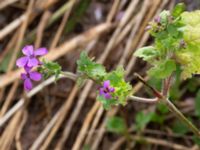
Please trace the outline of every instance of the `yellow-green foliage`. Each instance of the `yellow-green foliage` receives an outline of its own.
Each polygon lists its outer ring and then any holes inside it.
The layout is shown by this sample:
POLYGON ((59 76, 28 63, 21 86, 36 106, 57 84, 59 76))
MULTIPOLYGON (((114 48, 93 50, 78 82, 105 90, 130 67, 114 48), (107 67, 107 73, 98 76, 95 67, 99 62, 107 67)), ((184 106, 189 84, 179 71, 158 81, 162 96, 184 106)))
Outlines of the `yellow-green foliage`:
POLYGON ((183 70, 182 75, 183 80, 192 76, 192 74, 199 74, 200 72, 200 11, 198 10, 199 11, 189 12, 185 12, 181 14, 181 21, 186 25, 182 28, 183 32, 183 37, 186 44, 186 47, 176 52, 176 56, 179 63, 180 63, 183 70))

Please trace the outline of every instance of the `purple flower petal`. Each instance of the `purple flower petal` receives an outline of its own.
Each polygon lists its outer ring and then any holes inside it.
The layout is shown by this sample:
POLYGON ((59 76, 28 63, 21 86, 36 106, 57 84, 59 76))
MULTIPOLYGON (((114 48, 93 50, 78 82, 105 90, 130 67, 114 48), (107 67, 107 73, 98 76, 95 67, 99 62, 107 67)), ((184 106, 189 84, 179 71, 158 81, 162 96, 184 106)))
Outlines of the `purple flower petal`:
POLYGON ((26 78, 27 80, 27 74, 23 73, 21 75, 21 79, 25 80, 26 78))
POLYGON ((160 23, 161 19, 161 18, 162 17, 158 16, 154 18, 154 20, 156 23, 160 23))
POLYGON ((28 62, 27 66, 30 67, 34 67, 38 65, 39 61, 35 58, 30 58, 28 61, 28 62))
POLYGON ((27 64, 24 66, 24 70, 28 73, 31 71, 32 67, 28 67, 27 64))
POLYGON ((103 88, 102 86, 99 90, 99 95, 104 97, 106 99, 111 99, 112 98, 112 94, 110 93, 112 93, 116 90, 115 89, 114 87, 110 87, 110 80, 107 80, 103 82, 103 88))
POLYGON ((109 88, 110 84, 110 81, 108 80, 106 81, 104 81, 103 86, 105 88, 109 88))
POLYGON ((146 31, 152 29, 152 27, 153 26, 149 25, 145 28, 146 31))
POLYGON ((22 50, 23 54, 29 56, 33 55, 34 53, 33 54, 34 50, 34 49, 32 45, 29 45, 25 46, 22 50))
POLYGON ((22 58, 17 59, 16 64, 18 67, 24 67, 28 61, 28 57, 26 56, 24 57, 20 57, 22 58))
POLYGON ((32 83, 30 79, 28 77, 24 82, 24 89, 28 91, 30 91, 32 88, 32 83))
POLYGON ((47 54, 48 50, 45 48, 39 48, 35 51, 34 52, 35 56, 42 56, 46 54, 47 54))
POLYGON ((112 95, 111 97, 110 93, 105 93, 104 96, 106 99, 111 99, 112 95))
POLYGON ((100 88, 99 90, 99 94, 102 96, 105 94, 104 89, 105 88, 100 88))
POLYGON ((110 92, 114 92, 115 90, 112 86, 109 90, 110 92))
POLYGON ((33 81, 37 81, 41 80, 42 76, 41 73, 34 71, 35 72, 30 72, 30 79, 35 80, 33 81))

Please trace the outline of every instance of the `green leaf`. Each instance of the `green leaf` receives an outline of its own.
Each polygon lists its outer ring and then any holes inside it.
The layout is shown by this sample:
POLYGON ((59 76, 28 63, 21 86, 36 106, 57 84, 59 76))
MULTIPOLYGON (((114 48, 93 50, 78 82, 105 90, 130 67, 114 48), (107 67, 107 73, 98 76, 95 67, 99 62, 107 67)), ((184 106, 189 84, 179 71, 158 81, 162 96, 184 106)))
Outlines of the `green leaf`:
POLYGON ((162 125, 165 119, 165 115, 161 114, 153 113, 153 115, 151 119, 152 122, 157 123, 162 125))
POLYGON ((172 11, 172 16, 176 18, 178 17, 185 11, 186 7, 184 3, 178 3, 174 8, 172 11))
POLYGON ((186 79, 192 77, 193 74, 199 74, 200 72, 200 60, 199 62, 200 58, 200 49, 199 45, 191 44, 193 45, 188 45, 186 49, 183 49, 177 52, 176 55, 177 61, 181 64, 182 74, 181 72, 181 77, 182 79, 186 79))
POLYGON ((160 62, 155 66, 148 71, 148 73, 150 76, 154 76, 154 77, 162 79, 167 77, 171 75, 173 71, 177 70, 176 69, 176 65, 174 61, 172 60, 166 60, 162 62, 160 62))
POLYGON ((78 72, 82 74, 87 76, 88 77, 97 81, 103 81, 103 79, 106 74, 106 72, 104 66, 93 61, 88 57, 87 53, 83 52, 82 52, 80 56, 80 58, 77 62, 78 68, 78 72))
POLYGON ((43 65, 48 69, 54 71, 61 70, 61 66, 56 62, 45 62, 43 65))
POLYGON ((200 44, 200 34, 199 36, 200 32, 200 23, 198 24, 197 24, 194 26, 192 26, 188 25, 184 27, 183 33, 184 35, 184 39, 186 43, 191 45, 192 43, 192 45, 195 44, 200 44))
POLYGON ((196 26, 196 25, 200 24, 200 10, 195 10, 197 11, 187 12, 187 11, 182 13, 181 15, 181 19, 184 24, 192 26, 196 26))
POLYGON ((159 16, 161 17, 161 23, 164 27, 165 26, 168 24, 168 18, 170 14, 170 12, 166 10, 165 10, 161 12, 159 16))
POLYGON ((193 136, 193 140, 200 148, 200 138, 196 136, 193 136))
POLYGON ((58 77, 61 73, 61 69, 62 69, 60 65, 56 62, 52 62, 43 60, 43 64, 42 66, 38 68, 38 71, 42 73, 45 79, 51 76, 55 75, 56 79, 58 78, 58 77))
POLYGON ((97 100, 101 102, 104 108, 104 109, 108 110, 112 107, 111 106, 118 104, 117 100, 115 99, 106 99, 102 96, 98 96, 97 99, 97 100))
MULTIPOLYGON (((171 38, 175 41, 176 41, 176 39, 173 39, 173 38, 178 38, 179 39, 179 34, 181 34, 181 32, 179 30, 177 30, 177 26, 173 24, 171 24, 167 26, 167 31, 171 38), (172 37, 174 37, 172 38, 172 37)), ((173 43, 172 44, 173 44, 173 43)))
POLYGON ((195 113, 199 118, 200 116, 200 89, 197 93, 195 100, 195 113))
POLYGON ((181 20, 185 26, 181 29, 183 33, 183 38, 186 44, 186 47, 177 51, 175 55, 178 63, 180 63, 182 71, 181 77, 184 79, 186 79, 192 77, 192 74, 199 74, 200 72, 200 49, 200 11, 195 11, 191 12, 185 12, 181 14, 181 20))
POLYGON ((166 105, 167 104, 161 103, 160 102, 157 106, 157 108, 161 114, 165 114, 169 112, 169 110, 166 105))
POLYGON ((189 131, 187 126, 183 123, 179 121, 176 121, 173 125, 172 130, 176 133, 182 135, 184 135, 185 134, 189 131))
POLYGON ((83 150, 91 150, 91 149, 90 145, 87 144, 83 146, 83 150))
POLYGON ((154 88, 158 90, 161 90, 162 82, 162 80, 154 77, 152 77, 146 82, 150 85, 154 85, 154 88))
POLYGON ((136 115, 135 123, 136 127, 136 129, 141 131, 142 130, 146 127, 146 126, 151 120, 154 114, 153 112, 148 113, 146 114, 143 112, 138 112, 136 115))
POLYGON ((146 46, 148 47, 143 47, 137 50, 134 54, 134 56, 138 57, 143 58, 143 60, 147 61, 152 59, 158 56, 159 54, 159 52, 152 46, 146 46))
POLYGON ((117 116, 108 118, 108 120, 106 122, 106 129, 111 132, 113 132, 119 134, 124 134, 122 133, 126 132, 127 128, 125 122, 121 117, 115 117, 117 116))

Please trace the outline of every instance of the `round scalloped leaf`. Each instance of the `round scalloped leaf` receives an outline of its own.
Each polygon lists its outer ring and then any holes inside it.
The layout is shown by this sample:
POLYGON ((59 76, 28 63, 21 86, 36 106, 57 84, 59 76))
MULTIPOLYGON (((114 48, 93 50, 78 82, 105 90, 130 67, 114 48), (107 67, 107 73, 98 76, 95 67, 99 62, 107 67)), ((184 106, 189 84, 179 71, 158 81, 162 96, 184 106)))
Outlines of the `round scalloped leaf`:
POLYGON ((145 46, 147 47, 143 47, 137 50, 134 54, 134 56, 139 57, 146 61, 150 60, 158 56, 159 54, 159 52, 152 46, 145 46))
POLYGON ((162 62, 158 62, 157 65, 150 69, 148 72, 149 75, 157 78, 163 79, 171 75, 173 72, 174 71, 176 70, 176 66, 175 61, 171 60, 166 60, 162 62))
POLYGON ((183 35, 184 33, 184 39, 187 44, 200 44, 200 24, 196 24, 196 26, 186 25, 184 28, 183 35))
POLYGON ((181 15, 181 19, 183 23, 187 25, 196 26, 198 24, 200 24, 200 10, 195 10, 197 11, 189 12, 183 12, 181 15))
POLYGON ((177 60, 181 65, 182 72, 181 75, 182 79, 186 79, 192 77, 192 74, 199 74, 200 72, 200 46, 191 44, 192 45, 187 45, 187 48, 185 49, 183 49, 177 52, 176 55, 177 60))
POLYGON ((182 12, 186 9, 186 7, 184 3, 178 3, 174 8, 172 12, 172 16, 175 17, 175 18, 180 16, 182 12))

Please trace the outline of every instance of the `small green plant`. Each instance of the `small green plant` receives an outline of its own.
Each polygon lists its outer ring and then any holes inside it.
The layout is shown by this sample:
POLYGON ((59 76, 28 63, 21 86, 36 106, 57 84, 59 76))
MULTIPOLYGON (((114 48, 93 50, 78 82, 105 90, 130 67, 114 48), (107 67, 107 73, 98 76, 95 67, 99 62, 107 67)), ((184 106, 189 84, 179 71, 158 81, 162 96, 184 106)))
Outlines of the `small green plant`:
POLYGON ((145 114, 144 112, 138 112, 136 116, 135 122, 136 128, 138 131, 142 131, 151 120, 154 114, 153 112, 145 114))
MULTIPOLYGON (((105 109, 109 109, 113 106, 123 105, 122 106, 127 105, 129 100, 151 103, 157 103, 161 105, 157 107, 159 115, 154 112, 152 113, 145 114, 141 112, 136 115, 136 128, 139 130, 143 130, 147 124, 151 121, 163 123, 165 114, 170 110, 173 113, 183 122, 184 126, 175 126, 174 129, 179 132, 185 132, 185 126, 189 129, 198 137, 200 137, 200 132, 191 121, 182 114, 169 99, 170 90, 173 77, 179 74, 181 78, 176 78, 178 81, 182 79, 187 79, 192 77, 192 75, 200 73, 200 11, 188 12, 184 10, 185 6, 182 4, 178 4, 173 10, 172 12, 165 10, 160 13, 154 20, 150 22, 147 28, 149 33, 154 39, 153 44, 139 49, 135 52, 133 57, 138 57, 149 63, 151 67, 147 72, 150 77, 156 78, 161 81, 162 91, 155 88, 144 80, 140 75, 136 74, 136 76, 153 94, 154 98, 145 98, 136 96, 130 83, 125 80, 125 71, 122 66, 116 68, 115 70, 107 71, 103 65, 95 62, 95 60, 90 58, 86 52, 81 53, 80 58, 77 62, 77 75, 70 73, 61 71, 61 67, 57 63, 44 61, 45 62, 40 62, 36 56, 46 55, 47 51, 45 48, 40 48, 36 50, 30 45, 24 47, 22 51, 25 56, 18 59, 16 63, 18 67, 23 67, 26 72, 21 74, 24 81, 24 88, 28 91, 32 89, 32 80, 39 81, 42 76, 47 77, 54 75, 58 78, 60 74, 67 77, 71 76, 72 79, 76 79, 80 86, 83 84, 85 80, 92 80, 100 86, 97 92, 97 100, 100 101, 105 109), (32 70, 37 67, 39 72, 34 71, 32 70)), ((117 133, 123 133, 127 128, 124 122, 121 118, 114 117, 108 120, 107 125, 107 130, 117 133)), ((198 92, 196 103, 196 113, 199 117, 199 94, 198 92)))
POLYGON ((111 117, 107 119, 106 125, 106 129, 111 132, 113 132, 117 134, 124 134, 126 132, 127 128, 127 127, 124 120, 120 117, 111 117))

